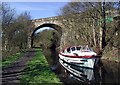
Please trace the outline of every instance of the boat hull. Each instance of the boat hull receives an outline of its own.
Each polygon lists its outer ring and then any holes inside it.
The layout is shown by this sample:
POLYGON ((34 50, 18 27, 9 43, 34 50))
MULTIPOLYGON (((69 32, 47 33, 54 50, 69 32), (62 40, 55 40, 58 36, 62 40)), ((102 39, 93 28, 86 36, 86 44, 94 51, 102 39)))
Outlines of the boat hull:
POLYGON ((59 57, 60 59, 65 61, 66 62, 80 67, 93 69, 94 67, 96 58, 72 58, 64 56, 59 54, 59 57))
POLYGON ((93 80, 94 75, 93 70, 94 69, 88 69, 76 66, 73 65, 61 59, 59 59, 60 64, 69 72, 71 73, 69 74, 71 74, 75 77, 81 81, 86 82, 84 81, 88 82, 92 80, 93 80))

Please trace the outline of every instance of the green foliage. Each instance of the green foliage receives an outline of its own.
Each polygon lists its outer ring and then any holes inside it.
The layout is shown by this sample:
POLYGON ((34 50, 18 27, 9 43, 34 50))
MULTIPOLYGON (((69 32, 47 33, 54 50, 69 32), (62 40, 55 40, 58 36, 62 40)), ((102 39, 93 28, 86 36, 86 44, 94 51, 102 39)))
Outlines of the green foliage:
POLYGON ((112 22, 113 21, 113 17, 107 17, 106 20, 106 22, 112 22))
POLYGON ((21 77, 21 83, 27 84, 38 83, 60 83, 60 81, 56 76, 49 68, 49 66, 46 60, 44 54, 43 56, 42 50, 38 50, 37 48, 36 54, 32 60, 28 62, 28 64, 25 70, 25 71, 21 77))
POLYGON ((2 63, 0 60, 0 67, 4 68, 8 66, 13 62, 17 60, 21 57, 22 53, 18 52, 20 53, 17 53, 14 55, 7 57, 3 60, 2 59, 2 63))
POLYGON ((58 43, 60 39, 59 40, 60 36, 56 30, 50 30, 52 29, 48 30, 45 30, 39 33, 34 36, 34 46, 38 47, 36 46, 40 47, 38 46, 42 45, 46 47, 50 47, 54 42, 57 46, 59 43, 58 43))
MULTIPOLYGON (((113 17, 111 15, 110 17, 106 17, 105 19, 106 23, 114 22, 113 21, 113 17)), ((100 24, 101 23, 105 20, 102 19, 100 21, 99 19, 97 23, 98 23, 99 26, 100 24)))

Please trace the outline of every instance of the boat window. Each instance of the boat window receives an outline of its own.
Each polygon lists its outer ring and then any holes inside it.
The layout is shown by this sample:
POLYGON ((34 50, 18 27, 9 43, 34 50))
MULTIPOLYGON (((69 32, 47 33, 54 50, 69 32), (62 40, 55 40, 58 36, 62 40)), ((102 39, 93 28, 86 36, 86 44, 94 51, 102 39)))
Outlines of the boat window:
POLYGON ((82 48, 80 47, 76 47, 77 50, 80 50, 82 48))
POLYGON ((68 47, 67 52, 70 52, 70 48, 69 49, 68 47))
POLYGON ((89 50, 85 47, 87 46, 83 46, 82 48, 81 46, 81 50, 89 50))
POLYGON ((92 51, 92 49, 88 47, 87 48, 86 46, 87 50, 92 51))
POLYGON ((82 50, 86 50, 86 48, 84 47, 82 47, 82 50))
POLYGON ((92 50, 94 49, 90 48, 89 47, 90 51, 94 51, 92 50))
POLYGON ((88 48, 87 46, 87 50, 91 50, 88 48))
POLYGON ((71 50, 74 51, 75 49, 75 47, 72 47, 71 50))

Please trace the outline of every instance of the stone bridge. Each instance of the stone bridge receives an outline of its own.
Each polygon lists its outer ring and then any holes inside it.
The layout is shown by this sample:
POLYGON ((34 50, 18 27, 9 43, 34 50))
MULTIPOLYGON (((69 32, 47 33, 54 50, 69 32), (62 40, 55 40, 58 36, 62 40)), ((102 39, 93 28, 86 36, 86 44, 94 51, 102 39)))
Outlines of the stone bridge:
MULTIPOLYGON (((79 26, 76 26, 76 22, 77 20, 81 20, 82 25, 85 26, 82 28, 85 28, 86 23, 86 19, 90 20, 88 21, 93 21, 89 18, 84 18, 86 17, 79 18, 79 15, 80 16, 81 16, 80 14, 76 14, 71 16, 72 15, 62 16, 58 16, 46 18, 43 18, 32 20, 33 26, 31 29, 32 29, 30 33, 29 31, 29 35, 28 42, 30 44, 28 44, 30 48, 33 44, 33 37, 35 33, 35 31, 43 27, 50 27, 56 30, 57 30, 57 32, 61 35, 60 44, 60 49, 62 49, 64 47, 70 46, 72 44, 72 45, 76 45, 78 43, 73 43, 76 41, 74 40, 80 41, 78 40, 82 38, 81 37, 78 31, 79 30, 80 32, 80 29, 78 29, 83 27, 79 26), (77 16, 76 15, 78 16, 78 19, 77 17, 76 19, 72 19, 77 16), (70 43, 71 41, 71 44, 70 43)), ((81 43, 77 42, 79 43, 79 44, 81 43)))
MULTIPOLYGON (((34 35, 35 31, 43 27, 50 27, 56 30, 61 34, 61 38, 60 42, 61 46, 67 45, 65 44, 68 43, 64 41, 69 39, 67 38, 70 36, 68 36, 70 32, 75 33, 75 31, 71 28, 75 28, 73 27, 74 23, 75 25, 73 17, 76 17, 76 15, 71 15, 73 16, 69 15, 66 15, 68 16, 57 16, 53 17, 43 18, 32 20, 32 23, 33 25, 31 29, 33 29, 29 32, 28 36, 29 34, 28 42, 29 40, 29 47, 31 47, 33 43, 33 39, 32 38, 34 35)), ((73 40, 74 38, 73 37, 77 37, 76 36, 72 36, 72 37, 73 40)), ((84 19, 85 22, 85 18, 81 18, 84 19)), ((81 14, 76 14, 79 15, 81 14)), ((72 33, 71 35, 73 35, 72 33)))
MULTIPOLYGON (((30 49, 32 47, 33 43, 33 37, 36 31, 41 28, 44 27, 50 27, 56 30, 61 36, 61 40, 59 41, 64 41, 63 38, 63 31, 65 30, 62 30, 66 28, 65 27, 63 23, 60 21, 65 21, 64 17, 62 16, 57 16, 55 17, 43 18, 32 20, 32 23, 33 25, 31 29, 32 29, 29 33, 28 44, 30 49)), ((61 44, 64 42, 60 42, 61 44)))

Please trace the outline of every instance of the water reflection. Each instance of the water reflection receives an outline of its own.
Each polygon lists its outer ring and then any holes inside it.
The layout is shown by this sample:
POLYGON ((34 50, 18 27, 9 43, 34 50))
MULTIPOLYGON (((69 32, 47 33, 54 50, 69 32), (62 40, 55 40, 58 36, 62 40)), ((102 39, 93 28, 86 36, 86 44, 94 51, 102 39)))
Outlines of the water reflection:
POLYGON ((59 61, 61 64, 65 69, 65 71, 66 69, 69 74, 71 78, 72 77, 82 82, 92 83, 97 82, 97 83, 101 81, 102 79, 101 75, 100 68, 91 69, 87 68, 85 68, 72 64, 66 62, 66 61, 59 59, 59 61))
MULTIPOLYGON (((118 81, 119 77, 118 79, 119 72, 118 74, 118 69, 120 69, 116 63, 110 62, 109 63, 105 63, 106 61, 101 62, 101 59, 99 62, 97 66, 98 67, 93 68, 95 69, 90 69, 76 66, 65 62, 66 61, 60 60, 60 62, 66 71, 72 79, 76 79, 77 80, 81 83, 85 83, 93 85, 94 83, 94 85, 98 84, 99 85, 110 84, 119 85, 119 79, 118 81)), ((74 84, 76 82, 75 80, 74 84)))

